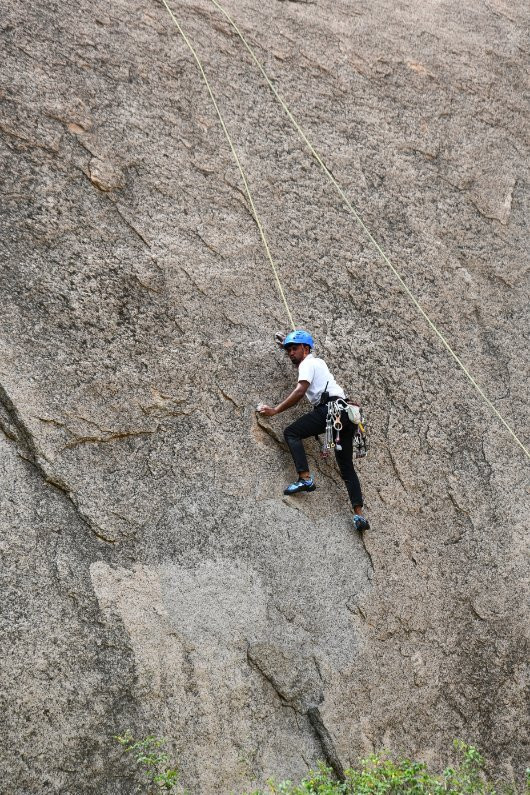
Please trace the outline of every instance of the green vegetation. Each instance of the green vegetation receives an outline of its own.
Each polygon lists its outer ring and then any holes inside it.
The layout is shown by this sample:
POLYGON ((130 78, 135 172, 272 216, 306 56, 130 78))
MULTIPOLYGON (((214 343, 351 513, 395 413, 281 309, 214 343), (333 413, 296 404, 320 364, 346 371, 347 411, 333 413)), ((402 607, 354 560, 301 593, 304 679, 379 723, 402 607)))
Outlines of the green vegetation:
POLYGON ((179 771, 177 766, 168 766, 169 758, 164 749, 165 740, 154 736, 148 736, 141 740, 135 740, 128 729, 124 734, 115 736, 115 738, 126 752, 130 753, 148 781, 149 791, 168 792, 173 790, 178 793, 179 771))
MULTIPOLYGON (((447 767, 440 776, 430 772, 425 763, 412 761, 408 759, 395 760, 387 753, 374 754, 362 760, 358 768, 346 770, 344 782, 337 782, 330 768, 320 764, 318 771, 312 771, 298 786, 288 782, 277 783, 270 781, 266 790, 256 791, 251 795, 400 795, 404 793, 411 795, 516 795, 517 789, 510 785, 503 784, 495 785, 484 774, 484 760, 476 748, 456 739, 454 745, 457 759, 454 767, 447 767)), ((527 786, 530 781, 530 771, 527 771, 527 786)))
MULTIPOLYGON (((412 761, 408 759, 395 760, 386 752, 372 755, 362 760, 358 768, 346 770, 344 782, 337 781, 331 769, 321 763, 316 771, 311 771, 298 785, 288 781, 278 783, 269 780, 266 790, 255 790, 251 795, 399 795, 403 794, 412 795, 517 795, 518 791, 514 786, 506 784, 493 784, 486 776, 484 770, 484 760, 476 748, 456 739, 454 745, 456 756, 455 766, 446 768, 440 775, 430 772, 425 763, 412 761)), ((177 767, 167 767, 168 757, 163 750, 164 741, 152 736, 136 742, 128 730, 124 735, 115 738, 127 752, 132 754, 149 782, 149 791, 185 793, 179 786, 179 772, 177 767)), ((527 780, 526 793, 530 794, 530 770, 526 770, 527 780)))

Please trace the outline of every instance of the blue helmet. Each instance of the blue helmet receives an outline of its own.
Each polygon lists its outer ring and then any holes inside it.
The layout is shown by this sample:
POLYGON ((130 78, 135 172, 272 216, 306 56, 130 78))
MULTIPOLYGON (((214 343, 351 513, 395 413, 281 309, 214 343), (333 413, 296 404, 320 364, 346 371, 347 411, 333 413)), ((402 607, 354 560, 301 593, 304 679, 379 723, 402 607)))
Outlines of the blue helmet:
POLYGON ((291 344, 300 344, 307 345, 312 348, 314 347, 314 341, 311 335, 307 332, 303 330, 295 330, 295 331, 288 333, 283 342, 283 347, 285 348, 291 344))

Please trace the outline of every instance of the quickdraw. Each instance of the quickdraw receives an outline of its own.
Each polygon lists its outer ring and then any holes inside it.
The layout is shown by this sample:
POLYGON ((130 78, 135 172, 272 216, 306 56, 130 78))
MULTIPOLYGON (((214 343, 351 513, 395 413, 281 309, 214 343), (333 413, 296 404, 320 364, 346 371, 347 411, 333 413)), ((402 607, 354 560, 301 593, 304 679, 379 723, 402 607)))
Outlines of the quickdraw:
POLYGON ((349 403, 345 400, 340 399, 328 402, 324 443, 321 451, 322 457, 328 457, 330 450, 342 451, 342 446, 340 433, 343 429, 342 412, 347 411, 348 419, 355 425, 355 430, 353 438, 353 446, 356 458, 361 458, 367 456, 368 444, 366 429, 366 425, 362 408, 355 404, 349 403))

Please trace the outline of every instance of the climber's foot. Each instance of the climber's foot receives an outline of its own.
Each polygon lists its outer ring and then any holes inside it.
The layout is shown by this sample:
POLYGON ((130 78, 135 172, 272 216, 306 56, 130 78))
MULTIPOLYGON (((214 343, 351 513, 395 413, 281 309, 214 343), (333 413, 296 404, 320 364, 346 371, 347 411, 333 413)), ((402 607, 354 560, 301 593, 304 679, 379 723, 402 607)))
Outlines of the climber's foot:
POLYGON ((360 514, 354 514, 353 519, 353 523, 356 530, 360 532, 370 529, 370 525, 368 521, 365 517, 360 514))
POLYGON ((315 483, 312 477, 307 478, 301 478, 295 482, 288 485, 284 490, 284 495, 292 495, 302 491, 314 491, 316 487, 315 483))

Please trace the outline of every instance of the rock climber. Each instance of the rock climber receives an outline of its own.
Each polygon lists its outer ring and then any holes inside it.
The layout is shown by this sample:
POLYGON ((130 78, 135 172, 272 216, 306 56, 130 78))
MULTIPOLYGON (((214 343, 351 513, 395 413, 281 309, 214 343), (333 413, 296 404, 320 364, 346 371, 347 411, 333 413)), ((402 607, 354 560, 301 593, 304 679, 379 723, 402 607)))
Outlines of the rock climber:
MULTIPOLYGON (((298 385, 284 400, 274 407, 264 404, 259 404, 257 410, 261 415, 272 417, 294 406, 305 396, 313 406, 313 410, 303 416, 284 429, 284 438, 290 450, 298 475, 298 479, 286 487, 283 494, 293 495, 303 491, 313 492, 316 487, 314 480, 310 473, 304 446, 302 440, 323 433, 325 429, 329 403, 338 399, 345 400, 345 393, 335 380, 324 361, 313 354, 314 342, 312 336, 304 330, 295 330, 284 337, 280 332, 275 336, 276 340, 285 350, 293 365, 298 368, 298 385)), ((362 513, 363 501, 359 479, 353 465, 353 437, 356 429, 345 410, 341 412, 341 445, 335 446, 335 454, 342 478, 345 482, 354 513, 353 520, 356 530, 361 531, 369 529, 369 523, 362 513)))

